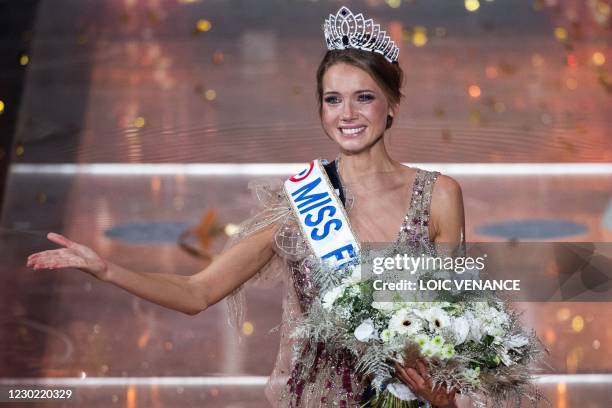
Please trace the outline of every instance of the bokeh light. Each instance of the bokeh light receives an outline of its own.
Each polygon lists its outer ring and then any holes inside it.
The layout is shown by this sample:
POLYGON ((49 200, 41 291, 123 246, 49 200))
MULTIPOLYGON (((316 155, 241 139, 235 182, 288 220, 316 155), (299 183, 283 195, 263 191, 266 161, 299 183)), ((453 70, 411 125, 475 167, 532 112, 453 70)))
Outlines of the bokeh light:
POLYGON ((212 23, 208 20, 204 19, 201 19, 197 21, 196 26, 196 31, 199 32, 206 32, 210 31, 212 27, 212 23))
POLYGON ((464 4, 467 11, 474 12, 478 10, 480 6, 480 4, 479 0, 465 0, 464 4))
POLYGON ((554 30, 554 35, 559 41, 563 41, 567 39, 568 35, 566 30, 562 27, 556 27, 554 30))
POLYGON ((247 336, 251 335, 254 331, 254 325, 250 322, 244 322, 242 328, 242 333, 247 336))
POLYGON ((572 320, 571 324, 572 328, 573 331, 577 333, 582 331, 584 327, 584 320, 582 316, 580 315, 576 315, 572 320))
POLYGON ((215 100, 217 95, 216 91, 213 89, 207 89, 205 93, 205 98, 210 101, 215 100))
POLYGON ((468 91, 469 95, 473 98, 477 98, 481 96, 481 90, 479 86, 474 84, 473 84, 469 86, 468 91))
POLYGON ((594 65, 599 66, 605 64, 606 60, 605 55, 601 52, 598 51, 598 52, 593 53, 592 57, 592 61, 594 65))
POLYGON ((427 42, 428 41, 427 32, 426 28, 422 26, 416 26, 413 33, 412 38, 412 42, 416 47, 420 47, 424 46, 427 42))

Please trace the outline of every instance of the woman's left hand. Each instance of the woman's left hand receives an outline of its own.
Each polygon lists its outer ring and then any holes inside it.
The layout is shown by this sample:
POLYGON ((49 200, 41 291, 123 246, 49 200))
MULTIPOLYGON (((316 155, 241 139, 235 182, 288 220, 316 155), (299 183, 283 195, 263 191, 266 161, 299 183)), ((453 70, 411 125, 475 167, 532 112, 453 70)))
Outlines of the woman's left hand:
POLYGON ((457 408, 456 393, 455 388, 449 392, 445 386, 441 385, 433 389, 431 378, 425 365, 422 361, 417 361, 416 365, 416 369, 411 367, 406 367, 396 364, 396 375, 403 382, 419 397, 426 400, 435 407, 444 408, 457 408))

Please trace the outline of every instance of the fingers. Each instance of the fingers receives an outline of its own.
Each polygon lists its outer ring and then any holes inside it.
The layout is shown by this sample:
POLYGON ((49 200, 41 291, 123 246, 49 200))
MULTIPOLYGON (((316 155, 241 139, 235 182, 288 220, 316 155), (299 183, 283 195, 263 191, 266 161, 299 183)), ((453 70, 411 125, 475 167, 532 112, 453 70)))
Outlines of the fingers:
POLYGON ((423 378, 426 382, 430 383, 431 381, 430 382, 431 377, 430 376, 427 368, 423 362, 419 360, 418 360, 416 364, 416 367, 418 372, 423 378))
POLYGON ((51 250, 29 255, 27 262, 27 266, 36 269, 64 268, 69 267, 79 267, 83 265, 83 260, 75 255, 67 249, 61 249, 59 250, 51 250))
POLYGON ((396 367, 396 374, 398 378, 412 389, 412 391, 416 393, 416 391, 418 387, 417 386, 407 374, 405 369, 402 365, 396 364, 395 369, 396 367))
POLYGON ((62 235, 55 233, 51 232, 47 234, 47 238, 53 242, 66 247, 70 247, 74 245, 75 243, 62 235))

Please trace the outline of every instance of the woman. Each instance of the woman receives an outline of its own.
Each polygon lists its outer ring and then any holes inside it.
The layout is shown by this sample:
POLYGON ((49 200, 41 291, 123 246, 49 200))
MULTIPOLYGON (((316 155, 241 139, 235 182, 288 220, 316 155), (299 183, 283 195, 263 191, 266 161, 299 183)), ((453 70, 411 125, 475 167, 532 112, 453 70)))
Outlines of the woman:
MULTIPOLYGON (((397 62, 397 48, 381 30, 364 34, 364 27, 372 27, 372 21, 351 13, 344 7, 326 21, 325 31, 328 50, 317 71, 317 91, 321 122, 326 135, 339 146, 339 156, 326 170, 330 176, 336 175, 340 183, 338 192, 343 200, 355 238, 360 242, 390 242, 402 248, 408 241, 428 247, 441 242, 459 244, 463 242, 464 218, 461 190, 457 182, 447 176, 404 166, 389 155, 385 143, 385 131, 391 127, 399 107, 403 74, 397 62), (378 38, 387 39, 381 48, 378 38), (362 23, 343 25, 345 21, 362 23)), ((310 252, 285 191, 280 184, 258 184, 255 189, 264 206, 263 210, 245 222, 226 250, 205 269, 191 276, 182 276, 131 271, 101 258, 92 250, 53 232, 47 238, 65 248, 30 254, 27 264, 34 269, 57 268, 76 268, 157 304, 192 315, 199 313, 230 295, 232 305, 239 305, 241 286, 256 275, 260 278, 276 267, 286 284, 281 349, 266 392, 271 402, 283 406, 352 406, 358 404, 367 390, 367 381, 354 372, 350 357, 340 350, 331 356, 317 350, 314 366, 290 357, 296 346, 290 336, 291 324, 307 311, 310 303, 321 295, 309 279, 309 270, 304 260, 310 252)), ((417 396, 437 407, 456 407, 455 393, 439 388, 432 390, 424 364, 417 363, 415 367, 397 367, 397 375, 417 396)))

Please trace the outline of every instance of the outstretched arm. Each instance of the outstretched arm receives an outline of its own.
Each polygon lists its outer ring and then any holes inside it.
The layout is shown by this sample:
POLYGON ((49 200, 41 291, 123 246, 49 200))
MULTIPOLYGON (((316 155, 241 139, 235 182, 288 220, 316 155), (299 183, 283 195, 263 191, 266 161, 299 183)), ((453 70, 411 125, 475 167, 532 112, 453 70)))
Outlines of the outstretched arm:
POLYGON ((47 235, 50 240, 66 248, 40 252, 29 256, 27 265, 35 269, 47 269, 76 268, 88 273, 103 281, 112 283, 135 295, 168 308, 192 315, 199 313, 222 299, 249 279, 273 257, 272 240, 277 226, 271 226, 244 239, 213 260, 209 266, 192 276, 186 276, 133 271, 102 259, 90 248, 72 241, 54 232, 47 235))

